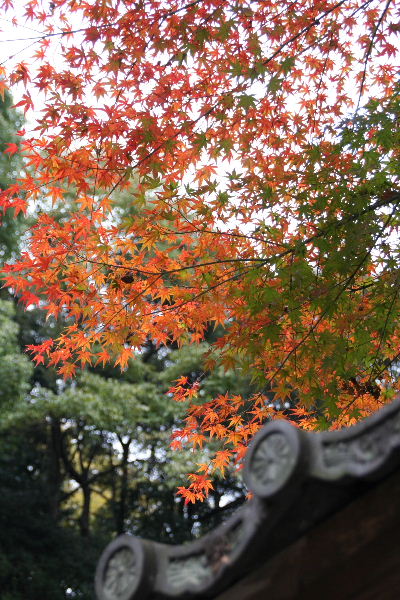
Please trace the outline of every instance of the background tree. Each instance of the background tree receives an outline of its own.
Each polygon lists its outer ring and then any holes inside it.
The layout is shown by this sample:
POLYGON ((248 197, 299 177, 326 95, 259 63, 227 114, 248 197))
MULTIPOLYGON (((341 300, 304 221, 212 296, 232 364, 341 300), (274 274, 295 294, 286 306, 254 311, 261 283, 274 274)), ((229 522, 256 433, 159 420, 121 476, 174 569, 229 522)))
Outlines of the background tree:
MULTIPOLYGON (((17 135, 17 131, 21 131, 23 123, 23 117, 16 111, 11 109, 12 103, 11 95, 5 91, 2 100, 0 96, 0 190, 6 190, 14 181, 22 165, 21 156, 14 151, 20 146, 20 141, 21 137, 17 135)), ((17 249, 19 244, 19 237, 23 231, 22 224, 21 215, 16 219, 15 208, 7 212, 2 208, 0 234, 0 259, 2 263, 10 258, 17 249)))
MULTIPOLYGON (((168 448, 171 428, 178 426, 184 409, 171 398, 166 399, 165 391, 177 369, 192 377, 199 368, 201 356, 197 348, 191 357, 179 357, 180 351, 171 352, 165 360, 170 365, 160 373, 161 358, 157 357, 157 370, 138 358, 125 373, 123 381, 86 372, 72 385, 54 392, 39 385, 35 386, 28 397, 18 403, 14 397, 9 409, 3 413, 0 422, 2 458, 1 467, 3 492, 0 509, 3 521, 3 535, 0 556, 4 564, 0 576, 2 590, 13 598, 39 598, 51 592, 55 598, 74 597, 90 598, 93 569, 101 548, 117 533, 130 532, 152 539, 173 542, 185 541, 210 529, 245 499, 243 487, 234 474, 216 482, 208 501, 190 508, 176 496, 176 488, 194 460, 207 460, 207 453, 177 453, 168 448)), ((220 388, 229 383, 221 378, 220 388)), ((212 385, 219 387, 215 375, 212 385)))
MULTIPOLYGON (((178 453, 168 449, 171 430, 182 422, 183 408, 164 394, 178 373, 185 373, 194 380, 201 375, 201 359, 206 347, 193 348, 190 353, 169 349, 160 350, 149 340, 122 376, 118 368, 99 365, 84 373, 72 384, 63 383, 54 369, 30 362, 24 351, 27 344, 38 344, 59 333, 65 324, 64 316, 47 319, 43 309, 30 307, 26 312, 4 287, 0 304, 0 488, 0 517, 2 532, 0 544, 0 588, 5 599, 80 598, 88 600, 93 597, 92 584, 94 568, 100 552, 114 535, 126 531, 165 541, 184 541, 209 529, 244 500, 244 489, 235 474, 218 482, 209 500, 197 507, 188 507, 176 497, 176 489, 193 461, 194 455, 178 453)), ((10 229, 14 234, 3 238, 2 256, 11 256, 22 243, 17 231, 27 227, 21 218, 18 226, 10 229)), ((219 380, 213 377, 213 385, 224 391, 226 384, 247 388, 248 382, 221 372, 219 380)), ((4 180, 17 176, 21 163, 17 156, 4 162, 2 174, 4 180), (16 168, 10 175, 5 171, 16 168)), ((130 212, 123 198, 118 198, 115 219, 127 218, 130 212)), ((72 191, 69 201, 54 217, 60 222, 66 219, 73 200, 72 191)), ((17 122, 15 112, 8 101, 9 122, 17 122)), ((44 197, 41 202, 43 208, 47 201, 44 197)))
MULTIPOLYGON (((67 511, 54 511, 55 499, 53 495, 55 484, 54 458, 48 434, 50 427, 48 423, 17 419, 35 400, 35 396, 30 394, 37 370, 26 356, 21 340, 18 319, 23 313, 28 335, 38 328, 34 317, 40 310, 24 312, 15 303, 7 290, 3 288, 0 301, 0 433, 0 524, 2 532, 0 543, 0 586, 2 598, 9 600, 35 599, 50 597, 56 600, 68 597, 68 590, 80 598, 91 598, 92 579, 91 574, 100 547, 82 542, 72 528, 61 527, 61 514, 64 518, 67 511)), ((0 185, 3 190, 12 183, 21 168, 21 156, 4 152, 13 144, 19 144, 16 132, 22 125, 22 117, 13 109, 11 97, 6 93, 0 104, 0 185)), ((15 256, 21 244, 21 237, 27 225, 26 220, 9 213, 2 215, 0 234, 0 261, 15 256)))

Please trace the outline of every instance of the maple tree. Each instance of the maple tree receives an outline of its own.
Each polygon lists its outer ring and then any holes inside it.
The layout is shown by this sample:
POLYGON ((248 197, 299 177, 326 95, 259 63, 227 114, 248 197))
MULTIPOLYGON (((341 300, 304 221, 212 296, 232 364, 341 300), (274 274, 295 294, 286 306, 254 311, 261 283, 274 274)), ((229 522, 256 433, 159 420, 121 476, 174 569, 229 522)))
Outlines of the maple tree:
MULTIPOLYGON (((174 435, 174 446, 187 442, 200 446, 213 436, 221 441, 220 451, 179 491, 188 501, 201 500, 211 485, 210 473, 244 457, 248 441, 265 420, 278 414, 308 428, 344 426, 375 410, 398 390, 396 366, 400 354, 398 250, 399 204, 399 87, 395 76, 400 14, 398 1, 218 1, 55 0, 51 3, 25 0, 25 18, 42 32, 36 37, 34 63, 19 62, 7 75, 9 86, 23 84, 26 89, 18 105, 32 112, 34 91, 44 95, 36 133, 22 141, 26 172, 0 196, 3 211, 11 207, 17 213, 45 195, 58 207, 73 190, 75 207, 66 218, 56 220, 48 211, 41 214, 32 230, 29 245, 18 261, 5 267, 5 279, 26 304, 40 304, 51 315, 67 314, 70 322, 61 336, 30 348, 38 364, 47 360, 69 378, 82 366, 113 362, 123 368, 149 337, 159 345, 199 343, 211 325, 225 327, 205 361, 205 372, 219 365, 248 370, 259 390, 250 398, 225 394, 206 402, 201 397, 202 378, 194 382, 182 376, 170 390, 178 400, 189 401, 186 426, 174 435), (118 223, 115 218, 114 191, 129 192, 135 212, 118 223), (276 411, 265 393, 271 390, 282 404, 296 393, 296 406, 287 412, 276 411), (52 59, 56 47, 60 62, 52 59)), ((13 0, 3 0, 2 5, 12 16, 13 0)))

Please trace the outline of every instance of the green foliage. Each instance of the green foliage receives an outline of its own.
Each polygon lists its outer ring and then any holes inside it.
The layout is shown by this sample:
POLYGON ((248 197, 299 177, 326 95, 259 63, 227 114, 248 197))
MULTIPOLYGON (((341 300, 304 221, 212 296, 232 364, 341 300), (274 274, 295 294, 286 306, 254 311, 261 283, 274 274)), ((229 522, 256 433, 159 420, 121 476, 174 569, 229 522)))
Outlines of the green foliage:
POLYGON ((51 516, 49 506, 51 490, 46 479, 43 464, 43 454, 47 450, 42 430, 36 426, 30 427, 26 425, 22 429, 2 430, 0 442, 0 526, 2 533, 0 537, 0 587, 2 600, 41 600, 47 598, 54 600, 63 600, 73 593, 73 597, 86 600, 93 598, 91 581, 95 562, 102 545, 101 540, 89 542, 81 539, 73 530, 63 527, 51 516))
MULTIPOLYGON (((16 131, 21 129, 23 122, 23 118, 12 106, 13 102, 11 96, 6 92, 3 101, 0 96, 0 191, 6 189, 14 180, 18 174, 21 163, 21 158, 19 153, 12 155, 4 153, 9 143, 15 143, 18 145, 21 138, 16 135, 16 131)), ((11 257, 19 247, 19 238, 23 229, 23 220, 21 216, 16 219, 13 214, 13 211, 9 211, 5 214, 1 215, 0 240, 0 262, 3 262, 11 257)))
POLYGON ((2 412, 20 403, 30 388, 30 379, 33 369, 32 364, 25 355, 22 354, 18 344, 18 326, 13 319, 15 313, 13 304, 9 301, 4 300, 0 300, 0 409, 2 412))

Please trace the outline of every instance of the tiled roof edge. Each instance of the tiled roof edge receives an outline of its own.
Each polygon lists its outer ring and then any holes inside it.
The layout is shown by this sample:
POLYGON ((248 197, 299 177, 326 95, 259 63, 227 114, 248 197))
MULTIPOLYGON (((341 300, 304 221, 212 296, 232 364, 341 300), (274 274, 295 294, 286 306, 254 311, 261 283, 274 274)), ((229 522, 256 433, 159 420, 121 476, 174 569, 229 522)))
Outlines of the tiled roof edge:
POLYGON ((244 480, 255 497, 246 503, 224 523, 203 538, 187 544, 172 546, 157 543, 127 535, 120 536, 107 546, 99 561, 96 573, 95 584, 98 600, 134 600, 199 599, 212 598, 248 572, 257 561, 279 551, 283 544, 291 542, 314 524, 353 499, 370 486, 400 465, 400 398, 353 427, 337 431, 317 433, 304 432, 285 421, 274 421, 267 423, 251 442, 244 466, 244 480))

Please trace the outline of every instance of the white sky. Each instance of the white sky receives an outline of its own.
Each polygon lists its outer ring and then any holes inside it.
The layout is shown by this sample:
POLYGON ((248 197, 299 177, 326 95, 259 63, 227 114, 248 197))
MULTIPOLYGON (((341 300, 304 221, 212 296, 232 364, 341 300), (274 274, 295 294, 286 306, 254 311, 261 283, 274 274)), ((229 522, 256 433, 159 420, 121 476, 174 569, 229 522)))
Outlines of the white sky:
MULTIPOLYGON (((0 10, 0 66, 4 66, 7 72, 11 71, 16 64, 23 62, 34 67, 39 64, 39 60, 32 57, 39 47, 41 36, 46 35, 46 31, 35 28, 35 24, 24 19, 24 3, 17 0, 13 11, 4 12, 0 10), (16 26, 12 21, 12 15, 16 15, 18 22, 16 26)), ((35 135, 34 128, 36 124, 35 116, 46 98, 33 84, 29 89, 35 109, 28 111, 25 116, 26 120, 25 128, 28 134, 35 135)), ((61 57, 57 50, 62 38, 61 36, 50 39, 52 54, 49 53, 53 66, 61 68, 63 64, 61 57)), ((11 91, 16 104, 22 99, 25 89, 24 84, 20 83, 13 86, 11 91)), ((82 27, 82 22, 76 22, 76 28, 82 27)))

